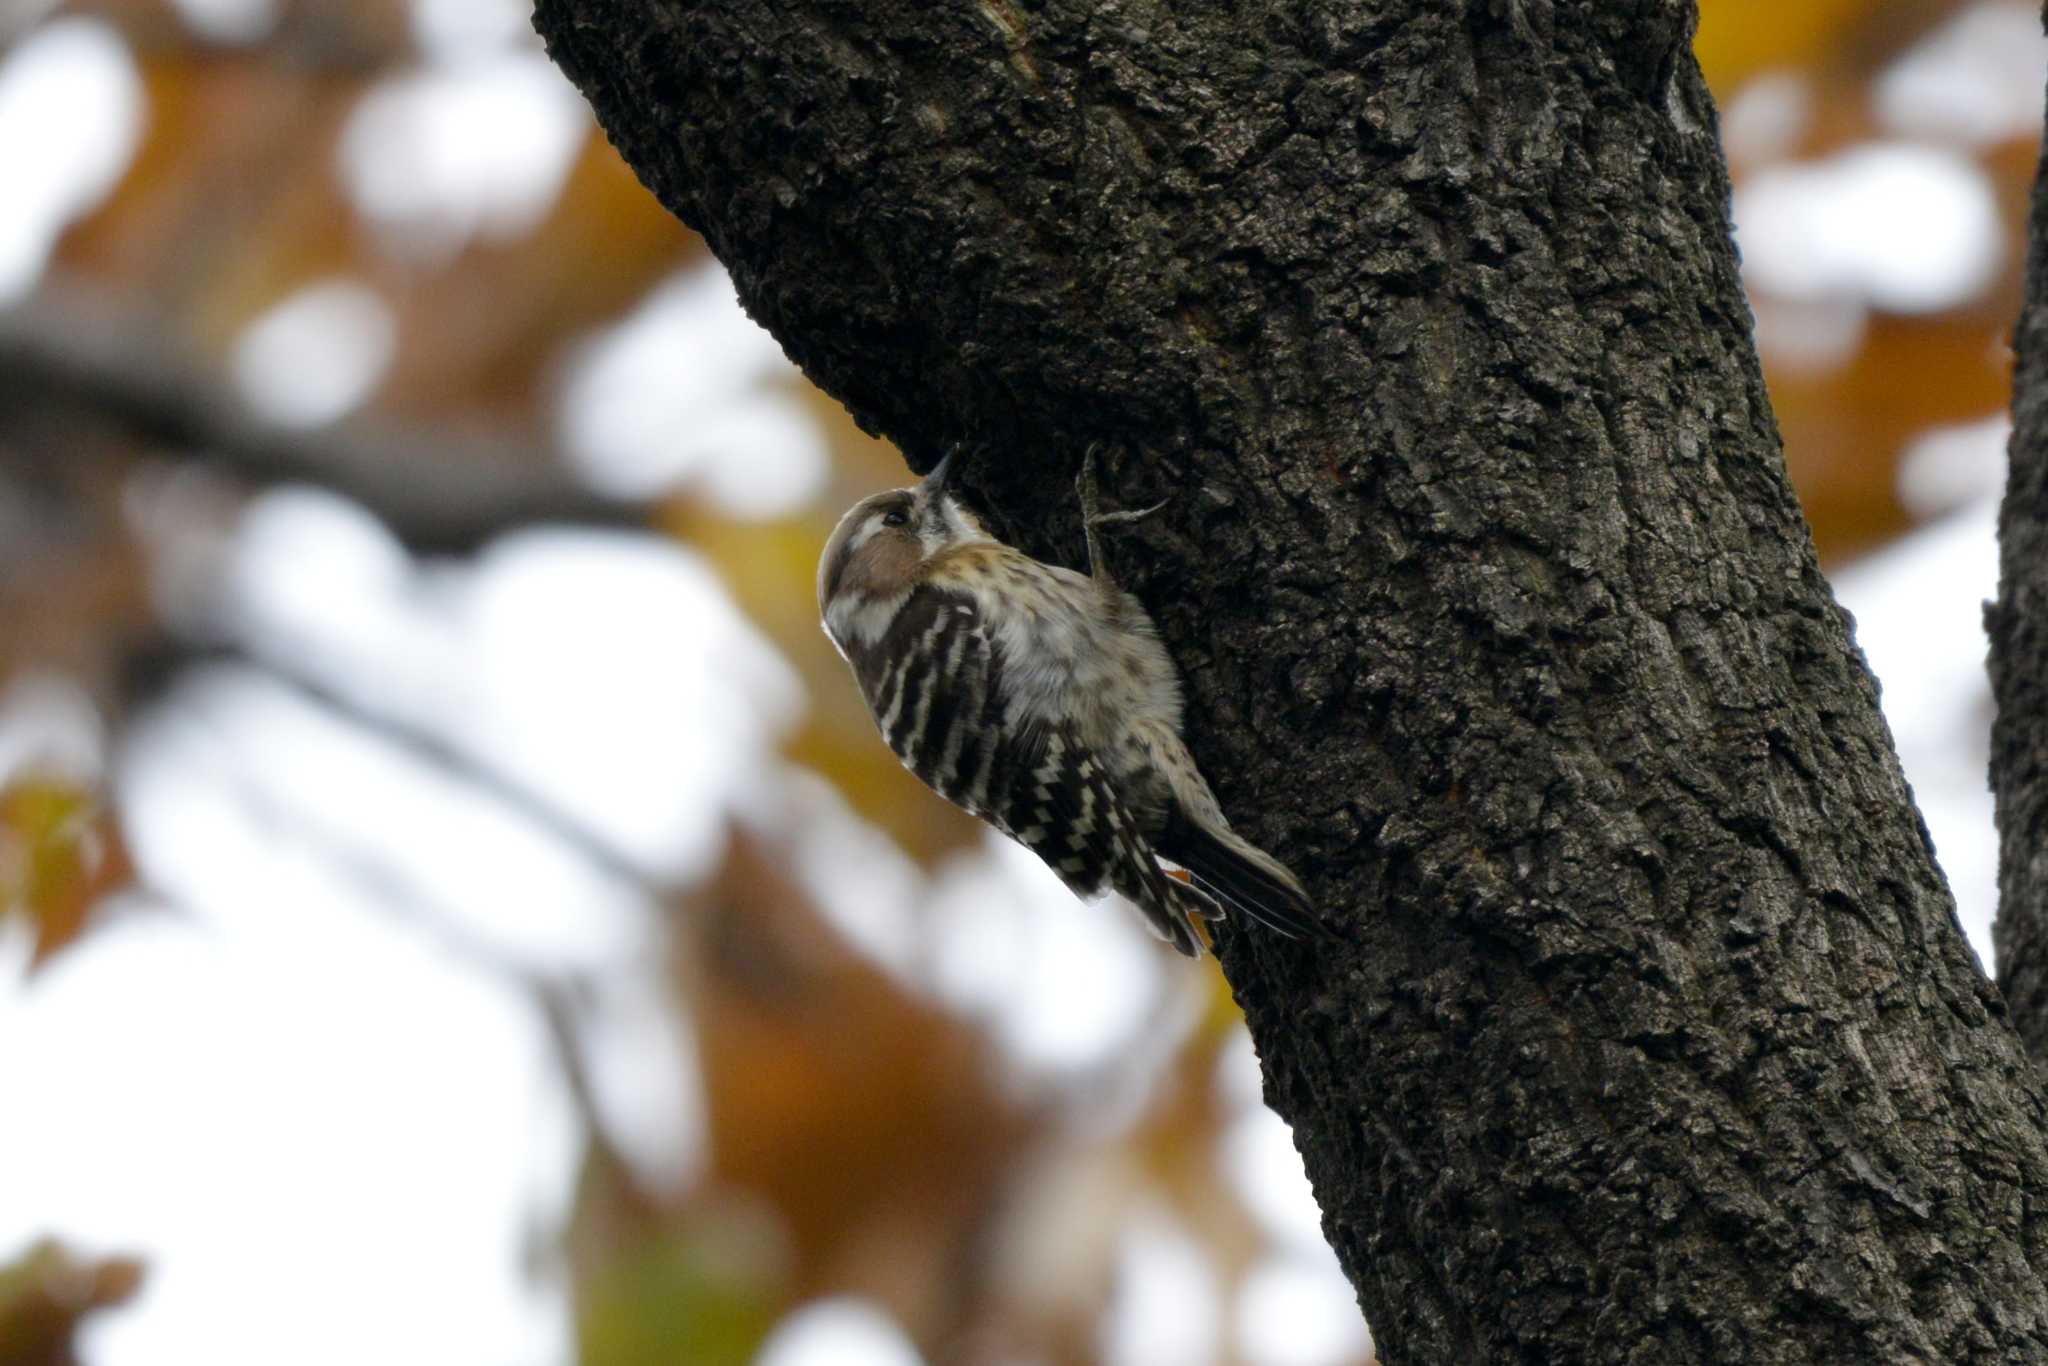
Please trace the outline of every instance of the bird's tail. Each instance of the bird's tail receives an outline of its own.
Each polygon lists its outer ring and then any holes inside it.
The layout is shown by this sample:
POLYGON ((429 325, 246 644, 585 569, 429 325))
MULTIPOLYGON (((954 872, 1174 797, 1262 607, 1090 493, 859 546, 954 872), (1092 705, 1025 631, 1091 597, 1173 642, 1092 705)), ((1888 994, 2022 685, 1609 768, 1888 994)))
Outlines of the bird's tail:
POLYGON ((1159 855, 1187 870, 1212 907, 1219 903, 1291 938, 1330 939, 1333 933, 1321 923, 1303 887, 1282 864, 1225 827, 1214 828, 1195 822, 1177 807, 1169 813, 1166 825, 1154 845, 1159 855))

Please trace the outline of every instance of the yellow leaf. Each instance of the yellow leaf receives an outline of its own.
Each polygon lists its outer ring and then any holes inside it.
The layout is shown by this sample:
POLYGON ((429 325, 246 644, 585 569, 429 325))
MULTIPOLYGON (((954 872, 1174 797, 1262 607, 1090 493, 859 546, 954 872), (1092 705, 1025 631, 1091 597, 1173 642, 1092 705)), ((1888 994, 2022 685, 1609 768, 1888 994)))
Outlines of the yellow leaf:
POLYGON ((40 966, 84 931, 93 907, 107 892, 131 879, 133 871, 110 815, 92 792, 60 778, 29 776, 0 788, 0 913, 25 915, 36 934, 32 966, 40 966))
POLYGON ((1780 0, 1703 0, 1694 48, 1703 71, 1718 97, 1725 98, 1751 76, 1774 68, 1818 65, 1841 41, 1843 36, 1871 7, 1871 0, 1803 0, 1789 5, 1780 0))

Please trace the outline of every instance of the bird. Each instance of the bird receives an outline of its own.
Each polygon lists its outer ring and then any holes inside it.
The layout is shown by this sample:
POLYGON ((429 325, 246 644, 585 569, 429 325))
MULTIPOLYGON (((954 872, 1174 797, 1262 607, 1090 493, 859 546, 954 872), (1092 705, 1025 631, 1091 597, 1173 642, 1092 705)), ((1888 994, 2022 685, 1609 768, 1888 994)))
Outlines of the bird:
POLYGON ((1077 487, 1089 564, 1087 573, 1039 561, 991 535, 956 493, 960 453, 955 447, 919 483, 867 496, 842 516, 821 553, 816 589, 823 629, 848 664, 885 742, 905 766, 934 792, 1027 847, 1084 901, 1113 890, 1137 906, 1151 930, 1185 956, 1201 953, 1194 925, 1234 910, 1288 938, 1328 937, 1307 894, 1290 869, 1234 832, 1182 739, 1183 697, 1178 673, 1146 608, 1113 580, 1098 538, 1099 529, 1149 518, 1166 504, 1134 512, 1099 512, 1095 451, 1085 457, 1077 487))

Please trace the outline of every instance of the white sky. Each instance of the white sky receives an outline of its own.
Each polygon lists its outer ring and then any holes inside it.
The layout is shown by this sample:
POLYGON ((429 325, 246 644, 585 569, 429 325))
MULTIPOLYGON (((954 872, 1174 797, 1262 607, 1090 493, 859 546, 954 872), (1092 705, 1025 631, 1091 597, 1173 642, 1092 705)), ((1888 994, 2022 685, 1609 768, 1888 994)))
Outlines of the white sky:
POLYGON ((2020 0, 1993 0, 1968 7, 1916 46, 1880 78, 1876 92, 1878 115, 1893 132, 1910 137, 1945 139, 1969 145, 2038 135, 2041 126, 2042 72, 2048 65, 2048 48, 2039 7, 2020 0))
POLYGON ((475 239, 510 240, 527 234, 554 204, 576 157, 591 134, 588 107, 542 53, 528 44, 508 44, 429 64, 379 82, 361 99, 344 130, 338 154, 341 177, 365 217, 385 230, 388 249, 426 264, 446 263, 475 239))
POLYGON ((124 44, 104 21, 64 17, 35 30, 0 55, 0 185, 6 185, 6 211, 0 214, 0 308, 15 301, 35 285, 63 228, 102 201, 126 168, 139 140, 144 110, 140 78, 124 44))
MULTIPOLYGON (((89 950, 62 957, 25 992, 17 984, 24 944, 10 935, 0 1007, 0 1080, 13 1116, 0 1171, 0 1247, 13 1251, 51 1231, 85 1248, 139 1254, 150 1264, 145 1293, 132 1308, 94 1320, 90 1360, 103 1366, 292 1361, 302 1366, 482 1362, 546 1365, 563 1359, 566 1289, 556 1256, 528 1265, 529 1231, 564 1217, 581 1143, 536 1018, 495 978, 451 959, 424 936, 366 908, 319 936, 231 934, 144 907, 97 933, 89 950)), ((250 883, 306 897, 339 895, 332 885, 279 868, 255 870, 250 883)))
POLYGON ((1735 212, 1745 277, 1752 286, 1786 299, 1845 298, 1903 313, 1933 312, 1955 306, 1980 293, 2001 261, 2000 225, 1992 187, 1982 169, 1953 150, 1902 142, 1868 142, 1819 162, 1779 164, 1751 175, 1736 193, 1735 212))
POLYGON ((561 393, 560 436, 578 470, 596 487, 623 497, 644 497, 687 485, 701 491, 727 516, 750 519, 787 516, 812 504, 822 490, 829 459, 822 431, 796 401, 797 373, 772 337, 744 314, 724 268, 709 262, 687 270, 653 291, 627 319, 584 347, 571 363, 561 393))
POLYGON ((397 324, 391 308, 369 287, 349 280, 327 280, 305 286, 263 311, 238 338, 230 362, 231 376, 244 401, 259 415, 285 426, 312 427, 330 423, 363 404, 383 377, 397 345, 397 324))
POLYGON ((1987 776, 1991 709, 1981 605, 1996 596, 1995 502, 1981 500, 1834 577, 1839 599, 1857 619, 1857 640, 1883 687, 1882 702, 1908 779, 1958 903, 1959 918, 1988 972, 1994 968, 1989 926, 1996 909, 1997 843, 1987 776))

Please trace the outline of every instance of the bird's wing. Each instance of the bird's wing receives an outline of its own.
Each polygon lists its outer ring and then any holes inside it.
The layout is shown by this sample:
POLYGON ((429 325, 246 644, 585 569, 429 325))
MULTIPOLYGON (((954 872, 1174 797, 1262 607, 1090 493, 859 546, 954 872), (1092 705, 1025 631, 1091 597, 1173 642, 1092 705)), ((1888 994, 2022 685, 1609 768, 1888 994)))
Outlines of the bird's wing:
POLYGON ((999 805, 988 817, 1042 859, 1078 895, 1088 898, 1110 887, 1137 905, 1154 932, 1188 957, 1200 953, 1188 916, 1213 909, 1207 898, 1166 876, 1098 757, 1076 741, 1073 726, 1037 724, 1017 737, 1007 765, 1011 779, 999 805))
POLYGON ((1200 951, 1186 913, 1210 909, 1207 899, 1165 875, 1099 757, 1078 741, 1073 725, 1023 711, 1005 689, 1005 655, 970 594, 929 582, 914 589, 881 641, 851 656, 857 676, 887 743, 906 767, 940 795, 996 826, 1039 856, 1075 894, 1087 898, 1114 889, 1137 905, 1155 931, 1186 955, 1200 951))
POLYGON ((925 584, 914 589, 882 638, 849 654, 858 680, 885 741, 903 764, 940 795, 978 815, 986 814, 985 792, 998 773, 1001 711, 1000 668, 990 636, 971 597, 925 584))

